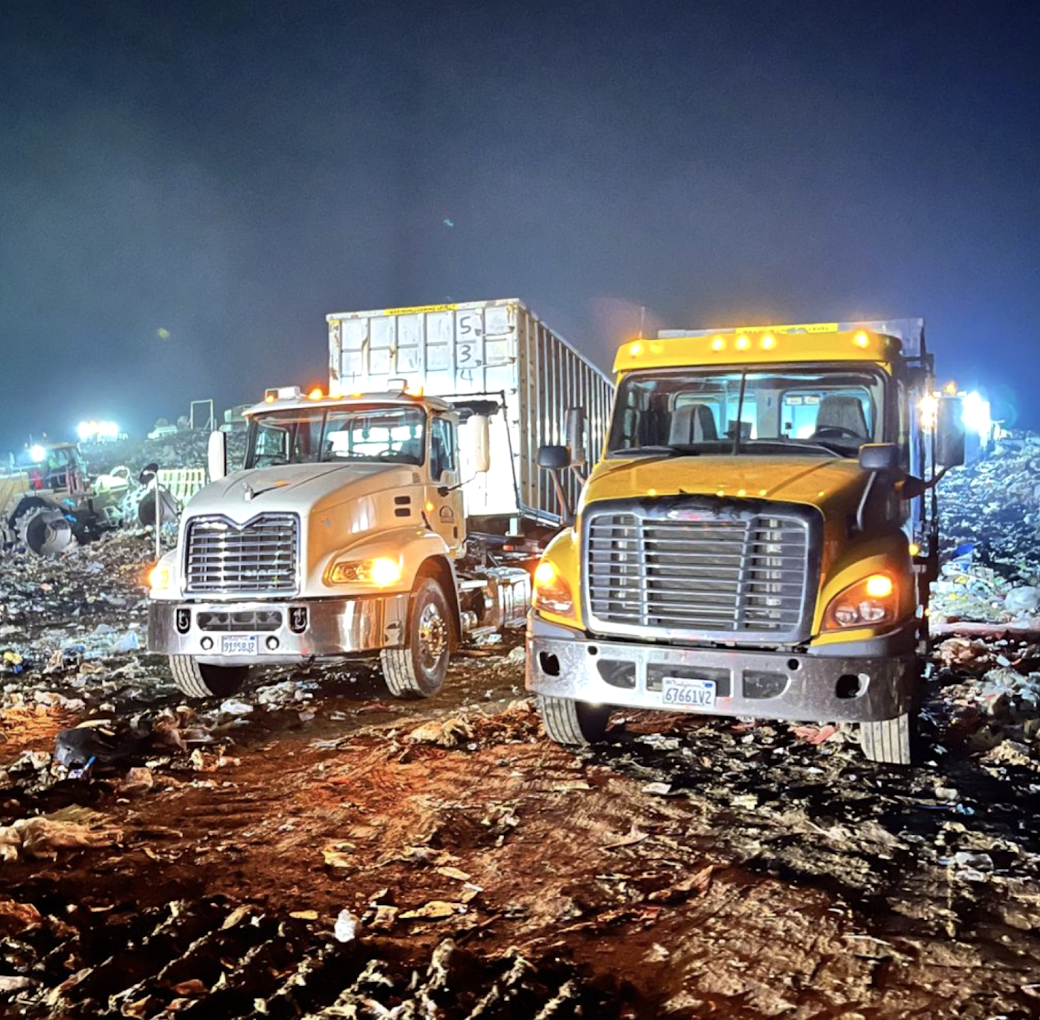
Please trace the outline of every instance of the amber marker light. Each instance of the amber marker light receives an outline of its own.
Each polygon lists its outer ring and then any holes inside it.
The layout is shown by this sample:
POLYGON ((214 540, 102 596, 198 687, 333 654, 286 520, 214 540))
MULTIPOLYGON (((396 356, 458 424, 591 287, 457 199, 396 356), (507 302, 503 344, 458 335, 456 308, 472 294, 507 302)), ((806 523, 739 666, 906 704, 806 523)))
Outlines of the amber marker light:
POLYGON ((629 348, 629 354, 633 357, 637 357, 643 353, 643 345, 639 342, 633 342, 629 348))
POLYGON ((885 598, 891 595, 894 590, 894 585, 892 580, 886 575, 878 574, 869 577, 866 583, 866 591, 868 595, 874 598, 885 598))
POLYGON ((909 548, 909 552, 912 557, 915 557, 919 555, 921 551, 921 546, 917 543, 910 543, 909 548))
POLYGON ((869 337, 867 333, 862 330, 855 335, 854 340, 855 344, 861 348, 866 348, 869 343, 869 337))
POLYGON ((776 346, 776 341, 774 336, 770 334, 766 334, 761 339, 760 344, 763 349, 768 350, 772 349, 776 346))
POLYGON ((725 342, 723 336, 715 336, 712 341, 712 349, 715 351, 719 351, 723 350, 725 346, 725 342))
POLYGON ((314 400, 318 400, 322 399, 323 395, 321 388, 315 388, 310 391, 308 395, 309 399, 314 400))
POLYGON ((736 348, 739 350, 746 350, 750 344, 748 337, 741 335, 736 339, 736 348))

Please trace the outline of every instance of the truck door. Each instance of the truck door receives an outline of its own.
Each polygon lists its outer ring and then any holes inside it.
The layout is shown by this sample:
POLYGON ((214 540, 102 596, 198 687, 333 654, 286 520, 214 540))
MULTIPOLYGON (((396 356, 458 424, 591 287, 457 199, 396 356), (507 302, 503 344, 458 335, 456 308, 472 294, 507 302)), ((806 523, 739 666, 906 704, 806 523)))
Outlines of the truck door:
POLYGON ((434 416, 431 420, 430 431, 429 482, 426 487, 424 502, 426 517, 433 530, 440 534, 450 549, 457 552, 465 541, 466 533, 462 490, 456 487, 460 483, 456 423, 449 418, 434 416), (445 495, 440 495, 443 488, 451 490, 445 495))

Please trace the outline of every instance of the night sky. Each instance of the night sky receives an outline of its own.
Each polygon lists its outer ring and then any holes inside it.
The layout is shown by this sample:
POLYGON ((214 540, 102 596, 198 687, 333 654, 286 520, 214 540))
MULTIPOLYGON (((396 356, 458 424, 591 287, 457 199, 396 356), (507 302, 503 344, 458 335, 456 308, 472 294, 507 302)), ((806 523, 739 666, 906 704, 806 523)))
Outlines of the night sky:
POLYGON ((854 3, 344 3, 136 2, 0 0, 0 342, 4 356, 0 451, 21 446, 30 432, 65 437, 82 417, 114 418, 135 433, 186 412, 189 399, 214 396, 220 408, 260 398, 264 386, 327 380, 325 314, 332 311, 516 295, 606 368, 616 343, 638 328, 641 305, 649 328, 923 315, 944 377, 987 388, 1020 423, 1040 429, 1040 8, 1033 2, 854 3))

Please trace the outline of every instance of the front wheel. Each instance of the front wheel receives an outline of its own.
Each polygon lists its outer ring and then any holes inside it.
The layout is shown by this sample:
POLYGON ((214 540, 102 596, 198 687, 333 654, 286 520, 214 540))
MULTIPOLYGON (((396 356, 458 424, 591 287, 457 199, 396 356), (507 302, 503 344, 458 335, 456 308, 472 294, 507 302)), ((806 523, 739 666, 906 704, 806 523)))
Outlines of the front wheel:
POLYGON ((405 647, 401 648, 388 648, 381 651, 380 656, 384 677, 391 693, 398 698, 427 698, 437 693, 443 684, 448 669, 450 654, 451 621, 446 597, 440 585, 434 578, 424 577, 412 592, 405 647))
POLYGON ((538 705, 547 735, 557 743, 581 746, 596 743, 604 739, 611 712, 610 706, 595 705, 559 697, 541 695, 538 699, 538 705))
POLYGON ((195 698, 220 697, 227 697, 239 691, 249 676, 249 666, 220 666, 200 663, 191 655, 171 654, 168 659, 175 684, 185 695, 195 698))
POLYGON ((911 764, 911 717, 909 713, 903 713, 895 718, 878 722, 865 722, 860 724, 860 742, 864 755, 868 760, 880 763, 907 765, 911 764))

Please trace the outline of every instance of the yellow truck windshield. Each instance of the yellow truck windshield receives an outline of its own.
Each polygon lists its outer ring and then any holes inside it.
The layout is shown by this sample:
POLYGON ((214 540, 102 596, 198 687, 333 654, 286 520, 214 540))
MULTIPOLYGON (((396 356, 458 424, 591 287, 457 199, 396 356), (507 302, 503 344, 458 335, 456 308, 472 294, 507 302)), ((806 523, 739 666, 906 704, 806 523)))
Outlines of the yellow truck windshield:
POLYGON ((687 454, 734 452, 764 454, 803 452, 808 455, 854 457, 862 443, 882 441, 885 375, 875 367, 843 365, 739 370, 691 370, 630 373, 620 382, 608 444, 608 455, 621 457, 674 452, 687 454))

